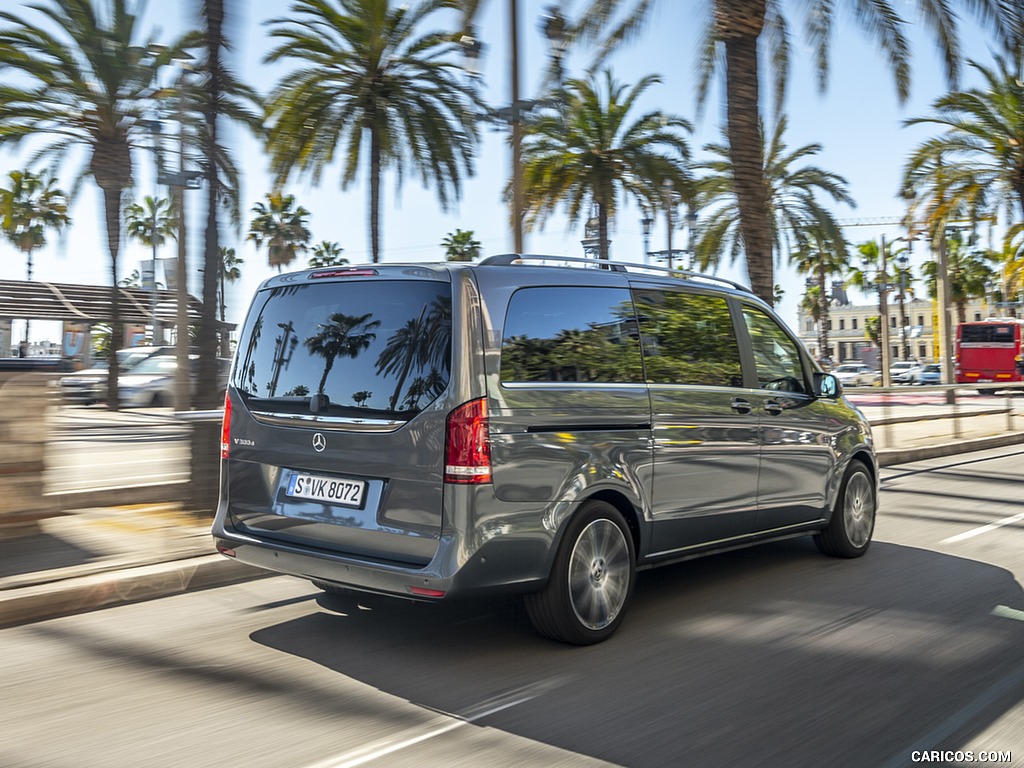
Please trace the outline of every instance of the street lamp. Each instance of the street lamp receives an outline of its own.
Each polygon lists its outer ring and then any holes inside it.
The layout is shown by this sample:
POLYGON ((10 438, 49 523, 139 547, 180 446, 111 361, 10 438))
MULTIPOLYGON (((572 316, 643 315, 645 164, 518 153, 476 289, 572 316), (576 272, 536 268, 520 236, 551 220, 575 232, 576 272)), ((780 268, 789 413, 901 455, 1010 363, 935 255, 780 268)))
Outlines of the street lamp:
MULTIPOLYGON (((488 111, 485 119, 507 123, 511 130, 512 170, 512 222, 515 253, 525 253, 523 223, 524 197, 522 167, 522 144, 524 119, 541 101, 520 100, 518 0, 508 0, 510 40, 511 103, 506 107, 488 111)), ((554 6, 549 6, 541 24, 541 29, 548 41, 551 51, 552 67, 560 83, 561 77, 561 66, 566 44, 566 20, 554 6)), ((463 53, 467 60, 467 70, 473 78, 478 76, 479 64, 483 46, 470 28, 461 38, 463 53)))
POLYGON ((650 236, 654 222, 650 209, 643 207, 643 216, 641 220, 641 224, 644 241, 644 249, 643 258, 645 266, 649 263, 650 247, 650 236))
POLYGON ((887 296, 889 288, 887 270, 887 246, 885 237, 883 233, 877 262, 873 264, 867 255, 862 256, 862 269, 868 282, 874 283, 878 292, 880 365, 882 386, 887 387, 891 385, 890 365, 891 355, 887 296), (875 275, 873 279, 867 278, 868 271, 875 269, 875 275))
POLYGON ((187 169, 185 121, 187 77, 193 71, 191 63, 194 59, 188 52, 180 51, 173 61, 180 67, 175 86, 158 90, 153 96, 159 99, 170 97, 174 99, 175 120, 178 124, 178 166, 176 171, 171 171, 162 162, 158 163, 158 183, 168 186, 178 217, 177 254, 175 267, 176 323, 176 371, 174 397, 175 411, 189 411, 191 398, 188 277, 186 217, 184 192, 189 189, 198 189, 201 185, 203 171, 187 169))
POLYGON ((675 204, 675 194, 673 190, 673 183, 671 179, 665 179, 662 183, 662 188, 665 199, 667 222, 667 251, 668 267, 671 271, 673 267, 673 231, 674 227, 673 216, 675 204))

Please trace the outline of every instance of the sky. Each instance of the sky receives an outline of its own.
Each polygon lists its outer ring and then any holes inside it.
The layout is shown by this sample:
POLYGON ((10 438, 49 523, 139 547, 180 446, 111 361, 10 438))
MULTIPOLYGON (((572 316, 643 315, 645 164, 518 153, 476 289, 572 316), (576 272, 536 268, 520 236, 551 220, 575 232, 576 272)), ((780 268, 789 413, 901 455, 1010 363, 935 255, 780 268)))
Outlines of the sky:
MULTIPOLYGON (((931 114, 930 104, 948 90, 936 46, 919 25, 910 30, 913 49, 911 98, 901 105, 887 67, 875 45, 847 16, 841 18, 831 50, 831 75, 826 93, 819 96, 807 46, 799 36, 801 0, 783 0, 794 26, 793 66, 784 111, 788 119, 787 143, 791 149, 817 142, 823 150, 807 161, 845 178, 857 207, 835 206, 836 217, 851 222, 900 219, 904 212, 897 190, 908 153, 937 130, 928 126, 902 127, 906 119, 931 114)), ((399 191, 394 173, 385 173, 382 192, 382 239, 384 262, 443 260, 442 239, 457 228, 474 231, 485 256, 513 251, 506 207, 501 196, 512 166, 506 131, 483 126, 475 177, 465 182, 460 202, 443 212, 435 196, 410 174, 399 191)), ((634 116, 655 108, 682 116, 695 125, 690 141, 696 160, 708 157, 701 147, 719 141, 724 117, 722 80, 717 81, 701 114, 696 105, 696 61, 708 0, 661 0, 639 38, 618 51, 608 62, 617 81, 630 85, 653 73, 664 81, 648 89, 634 116)), ((72 227, 64 237, 49 235, 50 243, 34 255, 34 280, 62 283, 109 284, 109 261, 98 189, 88 182, 72 204, 72 227)), ((340 167, 333 167, 315 188, 308 180, 294 177, 284 190, 308 210, 312 242, 337 241, 352 264, 370 261, 366 174, 342 192, 340 167)), ((243 231, 223 225, 220 239, 243 259, 242 279, 227 288, 227 320, 241 324, 254 290, 275 272, 245 236, 252 206, 270 190, 266 159, 254 139, 232 130, 231 147, 243 172, 243 231)), ((234 18, 230 29, 236 41, 230 63, 241 78, 262 93, 268 92, 289 65, 265 65, 261 61, 272 46, 263 21, 286 13, 281 0, 251 0, 232 4, 246 12, 234 18)), ((478 34, 485 47, 481 64, 484 99, 499 107, 510 102, 507 1, 490 0, 478 25, 478 34)), ((539 24, 551 0, 519 0, 522 99, 536 98, 548 52, 539 24)), ((562 213, 550 218, 544 230, 526 234, 526 252, 582 257, 582 222, 573 228, 562 213)), ((198 22, 196 1, 148 2, 141 29, 168 40, 198 22)), ((642 262, 644 247, 640 211, 625 199, 610 232, 612 259, 642 262)), ((777 310, 794 329, 804 280, 785 263, 776 263, 776 282, 786 292, 777 310)), ((963 25, 964 55, 991 64, 990 42, 968 18, 963 25)), ((26 279, 24 256, 6 242, 0 242, 0 279, 26 279)), ((853 243, 905 235, 897 224, 848 227, 846 236, 853 243)), ((137 153, 135 199, 154 193, 152 155, 137 153)), ((202 221, 190 222, 190 292, 198 293, 202 221)), ((150 256, 145 247, 128 242, 120 252, 123 278, 150 256)), ((7 172, 25 167, 29 150, 0 150, 0 183, 6 183, 7 172)), ((32 338, 59 340, 59 325, 34 320, 32 338)), ((664 218, 656 223, 650 238, 650 250, 666 249, 667 230, 664 218)), ((719 275, 748 284, 743 264, 721 266, 719 275)), ((580 76, 587 58, 576 54, 567 61, 567 76, 580 76)), ((26 3, 3 0, 3 8, 39 20, 26 3)), ((911 0, 897 0, 896 6, 909 21, 916 18, 911 0)), ((187 192, 193 213, 204 205, 205 192, 187 192)), ((80 165, 57 172, 66 190, 80 165)), ((965 66, 961 86, 976 85, 977 77, 965 66)), ((914 265, 929 257, 920 244, 913 255, 914 265)), ((673 247, 686 247, 685 233, 675 233, 673 247)), ((173 242, 159 256, 174 256, 173 242)), ((301 256, 292 268, 306 268, 301 256)))

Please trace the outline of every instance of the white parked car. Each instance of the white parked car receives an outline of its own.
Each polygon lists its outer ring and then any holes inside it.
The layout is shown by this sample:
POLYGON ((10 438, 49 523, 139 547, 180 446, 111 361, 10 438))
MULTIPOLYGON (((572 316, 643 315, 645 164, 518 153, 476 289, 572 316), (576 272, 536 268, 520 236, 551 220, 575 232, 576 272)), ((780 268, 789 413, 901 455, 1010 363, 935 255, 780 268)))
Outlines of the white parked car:
POLYGON ((876 381, 878 374, 874 369, 867 365, 862 363, 844 363, 835 368, 833 373, 839 380, 844 387, 859 386, 872 386, 876 381))
POLYGON ((922 364, 916 361, 898 361, 891 364, 889 371, 890 375, 890 379, 893 384, 915 384, 920 382, 920 375, 922 371, 922 364))
MULTIPOLYGON (((119 377, 119 399, 122 407, 165 407, 173 405, 174 401, 175 376, 177 368, 177 361, 175 355, 156 355, 140 363, 128 373, 119 377)), ((218 358, 218 378, 219 398, 223 399, 231 360, 218 358)), ((193 389, 194 397, 195 370, 198 360, 196 356, 191 356, 193 389)))
MULTIPOLYGON (((64 376, 59 381, 61 394, 65 402, 87 404, 102 402, 106 396, 107 364, 101 359, 94 367, 64 376)), ((126 374, 136 366, 151 357, 161 355, 174 354, 174 346, 141 346, 118 350, 116 354, 121 374, 126 374)))

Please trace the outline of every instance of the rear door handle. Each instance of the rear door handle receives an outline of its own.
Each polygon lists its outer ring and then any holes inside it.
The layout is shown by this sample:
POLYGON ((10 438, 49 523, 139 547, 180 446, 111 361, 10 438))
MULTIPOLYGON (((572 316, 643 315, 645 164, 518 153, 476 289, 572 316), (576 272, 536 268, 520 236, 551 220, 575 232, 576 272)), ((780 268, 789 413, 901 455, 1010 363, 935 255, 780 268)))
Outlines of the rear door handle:
POLYGON ((731 409, 735 412, 741 414, 749 414, 753 410, 750 402, 740 398, 734 398, 731 402, 731 409))
POLYGON ((780 415, 784 409, 782 405, 778 402, 769 400, 770 401, 765 401, 764 406, 765 411, 772 415, 780 415))

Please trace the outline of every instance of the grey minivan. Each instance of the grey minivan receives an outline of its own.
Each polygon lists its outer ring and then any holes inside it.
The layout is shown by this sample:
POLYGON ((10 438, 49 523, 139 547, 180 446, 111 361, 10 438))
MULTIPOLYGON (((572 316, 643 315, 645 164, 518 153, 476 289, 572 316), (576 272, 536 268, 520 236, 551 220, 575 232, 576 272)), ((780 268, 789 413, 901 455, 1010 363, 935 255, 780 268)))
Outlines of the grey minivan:
POLYGON ((330 267, 272 277, 258 289, 241 333, 225 402, 220 503, 212 531, 219 551, 242 562, 307 579, 329 592, 370 592, 430 602, 511 589, 524 594, 527 612, 540 634, 581 646, 605 640, 622 622, 638 570, 768 540, 812 534, 823 553, 856 558, 871 544, 879 476, 869 424, 844 398, 837 378, 822 372, 771 309, 743 287, 715 277, 581 259, 497 255, 475 264, 459 263, 330 267))

